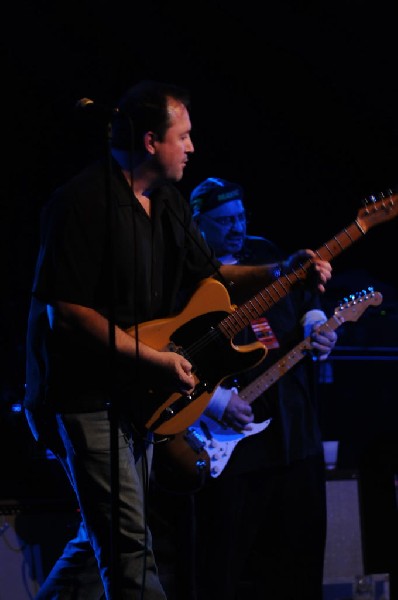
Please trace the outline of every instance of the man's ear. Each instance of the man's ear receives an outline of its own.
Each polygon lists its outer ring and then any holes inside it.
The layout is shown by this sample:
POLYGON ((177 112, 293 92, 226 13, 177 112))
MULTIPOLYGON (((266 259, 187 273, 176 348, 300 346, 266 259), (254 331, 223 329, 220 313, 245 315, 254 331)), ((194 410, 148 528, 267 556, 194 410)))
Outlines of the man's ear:
POLYGON ((156 151, 155 147, 155 143, 157 139, 157 137, 155 133, 151 131, 149 131, 145 133, 144 138, 144 142, 145 148, 147 152, 153 155, 156 151))

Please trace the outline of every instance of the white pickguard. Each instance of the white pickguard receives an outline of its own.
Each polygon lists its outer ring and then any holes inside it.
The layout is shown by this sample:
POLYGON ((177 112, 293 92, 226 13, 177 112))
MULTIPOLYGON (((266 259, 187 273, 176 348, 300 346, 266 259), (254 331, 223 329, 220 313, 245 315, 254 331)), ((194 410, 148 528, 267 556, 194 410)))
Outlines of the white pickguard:
POLYGON ((271 418, 260 423, 251 423, 250 430, 246 430, 239 432, 203 414, 193 425, 189 427, 190 434, 195 436, 209 456, 210 464, 210 473, 211 477, 216 478, 221 474, 229 460, 232 453, 237 444, 243 439, 247 437, 258 433, 267 428, 271 421, 271 418))
MULTIPOLYGON (((216 478, 222 473, 236 445, 244 438, 262 431, 270 425, 271 419, 258 423, 251 424, 251 429, 239 432, 208 416, 203 413, 195 422, 162 448, 169 449, 169 455, 176 464, 188 469, 191 475, 201 471, 205 466, 211 477, 216 478), (207 455, 206 460, 202 459, 204 451, 207 455)), ((292 349, 282 358, 276 362, 238 393, 240 398, 250 404, 276 382, 311 351, 312 346, 311 337, 308 336, 292 349)), ((336 308, 333 316, 320 326, 319 331, 324 332, 336 330, 344 322, 358 320, 369 305, 378 306, 382 301, 382 295, 370 288, 368 293, 362 292, 350 296, 351 300, 336 308)))

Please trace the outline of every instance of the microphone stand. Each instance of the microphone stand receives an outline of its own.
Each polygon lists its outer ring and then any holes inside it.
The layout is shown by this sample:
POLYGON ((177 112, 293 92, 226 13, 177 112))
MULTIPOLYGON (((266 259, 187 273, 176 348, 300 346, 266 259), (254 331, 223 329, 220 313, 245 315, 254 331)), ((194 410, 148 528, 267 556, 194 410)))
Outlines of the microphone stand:
POLYGON ((106 209, 108 228, 109 283, 108 313, 109 333, 109 394, 108 411, 110 426, 110 445, 111 459, 110 463, 111 473, 111 529, 110 533, 111 547, 111 578, 112 598, 117 598, 120 578, 119 543, 119 449, 118 444, 119 408, 115 392, 115 361, 116 357, 115 334, 115 292, 114 239, 115 205, 112 186, 112 156, 111 151, 112 129, 112 120, 110 119, 107 125, 107 150, 106 193, 107 204, 106 209))
MULTIPOLYGON (((120 409, 115 391, 116 373, 116 362, 115 327, 116 320, 115 309, 116 286, 114 262, 115 257, 114 246, 114 229, 116 204, 113 197, 112 180, 113 159, 112 154, 112 137, 113 133, 112 118, 116 113, 120 114, 118 109, 114 109, 113 114, 107 123, 107 151, 106 188, 108 233, 109 267, 109 293, 108 306, 109 316, 108 320, 109 326, 109 396, 108 411, 110 426, 111 507, 111 594, 112 598, 117 598, 119 594, 121 577, 120 562, 120 524, 119 501, 120 480, 119 465, 119 437, 120 409)), ((129 116, 124 113, 123 117, 127 120, 131 135, 131 146, 130 150, 132 155, 134 147, 133 125, 129 116)), ((136 358, 137 366, 139 360, 138 333, 136 329, 136 358)), ((141 594, 145 592, 145 566, 144 573, 141 594)), ((136 239, 136 232, 134 228, 134 239, 136 239)), ((137 329, 137 321, 135 317, 135 326, 137 329)), ((134 268, 134 273, 138 272, 134 268)))
MULTIPOLYGON (((113 160, 112 153, 113 117, 121 112, 116 107, 110 111, 106 106, 106 110, 110 115, 107 122, 106 145, 106 154, 107 160, 105 189, 106 197, 107 239, 109 263, 108 281, 109 285, 108 308, 108 352, 109 356, 108 387, 109 398, 107 404, 110 432, 110 454, 111 512, 110 541, 111 553, 110 569, 111 573, 111 598, 117 598, 119 594, 121 577, 120 560, 120 524, 119 501, 120 484, 119 461, 119 436, 120 408, 116 392, 116 350, 115 335, 116 315, 115 300, 116 296, 114 232, 116 204, 114 198, 112 183, 113 160)), ((94 101, 88 98, 82 98, 76 104, 77 109, 95 106, 94 101)), ((134 147, 133 125, 129 115, 122 116, 127 119, 131 135, 131 154, 134 147)), ((136 338, 137 342, 137 362, 139 357, 138 348, 138 334, 136 338)))

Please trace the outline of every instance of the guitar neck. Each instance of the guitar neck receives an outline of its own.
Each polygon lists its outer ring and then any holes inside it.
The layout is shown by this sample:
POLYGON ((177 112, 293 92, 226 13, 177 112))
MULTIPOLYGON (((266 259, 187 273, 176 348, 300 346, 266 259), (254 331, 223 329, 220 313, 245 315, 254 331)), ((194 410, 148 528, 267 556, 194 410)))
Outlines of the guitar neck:
MULTIPOLYGON (((306 352, 311 350, 311 337, 308 336, 281 359, 274 364, 239 392, 239 396, 250 404, 264 392, 268 390, 270 386, 274 384, 305 356, 306 352)), ((320 327, 320 332, 330 331, 334 331, 342 322, 334 315, 320 327)))
MULTIPOLYGON (((308 336, 291 350, 283 357, 255 379, 242 390, 239 392, 239 396, 250 404, 264 392, 268 390, 271 385, 275 383, 305 356, 311 349, 311 336, 308 336)), ((370 305, 376 306, 382 303, 382 296, 380 292, 374 292, 372 289, 367 295, 359 294, 347 304, 335 310, 335 313, 319 327, 319 332, 324 333, 336 330, 343 322, 350 321, 356 321, 370 305)))
MULTIPOLYGON (((253 321, 259 317, 273 306, 290 292, 293 285, 305 279, 312 262, 311 260, 307 260, 298 268, 284 275, 266 287, 255 294, 251 299, 240 306, 221 321, 217 327, 225 337, 232 340, 235 336, 253 321)), ((365 235, 366 231, 360 224, 357 219, 349 226, 345 228, 338 234, 332 238, 315 252, 318 257, 322 260, 330 261, 344 250, 351 246, 352 244, 365 235)))

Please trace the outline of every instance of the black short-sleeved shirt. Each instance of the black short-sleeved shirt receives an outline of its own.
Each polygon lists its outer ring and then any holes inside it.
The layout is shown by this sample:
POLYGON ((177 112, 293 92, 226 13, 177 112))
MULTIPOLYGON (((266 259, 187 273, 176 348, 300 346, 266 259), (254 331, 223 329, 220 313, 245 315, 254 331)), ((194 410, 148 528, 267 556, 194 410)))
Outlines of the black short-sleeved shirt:
MULTIPOLYGON (((58 300, 90 307, 107 316, 124 330, 135 325, 177 313, 182 307, 182 298, 187 298, 201 280, 212 275, 220 264, 209 249, 192 219, 189 205, 173 185, 165 184, 152 192, 152 214, 150 219, 133 195, 116 162, 112 165, 110 185, 106 163, 98 162, 85 170, 56 191, 42 211, 40 248, 33 285, 27 337, 27 362, 25 407, 31 410, 46 405, 60 412, 83 412, 103 409, 108 399, 109 352, 97 349, 87 338, 52 331, 49 326, 46 305, 58 300)), ((133 404, 135 398, 129 397, 134 387, 134 369, 130 366, 117 364, 117 391, 133 404)))
MULTIPOLYGON (((232 454, 224 471, 225 475, 254 470, 263 467, 282 466, 322 451, 321 433, 319 428, 317 400, 314 394, 314 364, 310 357, 306 357, 285 374, 260 397, 252 403, 256 421, 263 421, 268 415, 273 417, 271 424, 263 431, 240 441, 232 454)), ((305 286, 299 284, 294 286, 288 295, 273 306, 265 315, 279 344, 278 349, 269 349, 264 361, 257 367, 241 377, 239 383, 243 387, 250 381, 283 356, 303 339, 303 331, 300 320, 307 311, 321 308, 319 295, 308 290, 305 286)), ((283 259, 281 252, 273 243, 264 238, 248 236, 239 258, 239 264, 259 264, 276 262, 283 259)))

